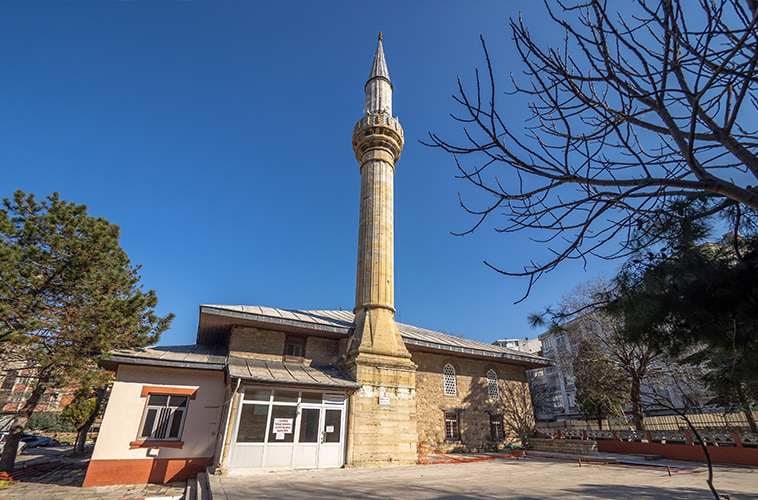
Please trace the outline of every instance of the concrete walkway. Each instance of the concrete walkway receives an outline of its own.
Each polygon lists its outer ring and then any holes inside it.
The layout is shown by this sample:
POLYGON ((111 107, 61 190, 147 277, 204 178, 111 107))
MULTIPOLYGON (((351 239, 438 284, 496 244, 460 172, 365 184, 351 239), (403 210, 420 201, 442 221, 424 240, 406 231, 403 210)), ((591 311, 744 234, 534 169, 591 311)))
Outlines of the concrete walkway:
POLYGON ((165 485, 145 484, 108 486, 85 488, 81 488, 89 461, 89 454, 83 457, 71 457, 72 447, 33 448, 25 450, 16 460, 16 475, 22 479, 0 488, 0 500, 116 500, 139 499, 168 499, 179 500, 183 496, 186 482, 176 483, 165 485))
MULTIPOLYGON (((670 478, 664 463, 657 466, 615 464, 609 465, 579 464, 576 456, 568 461, 529 456, 521 459, 496 459, 478 462, 374 468, 268 472, 209 477, 213 500, 272 499, 305 500, 334 499, 407 499, 411 500, 496 499, 633 499, 637 500, 714 499, 706 483, 707 474, 705 466, 686 462, 668 462, 672 470, 670 478)), ((730 500, 758 499, 758 469, 735 467, 716 466, 714 483, 720 494, 729 494, 730 500)), ((644 458, 625 457, 644 463, 644 458)))

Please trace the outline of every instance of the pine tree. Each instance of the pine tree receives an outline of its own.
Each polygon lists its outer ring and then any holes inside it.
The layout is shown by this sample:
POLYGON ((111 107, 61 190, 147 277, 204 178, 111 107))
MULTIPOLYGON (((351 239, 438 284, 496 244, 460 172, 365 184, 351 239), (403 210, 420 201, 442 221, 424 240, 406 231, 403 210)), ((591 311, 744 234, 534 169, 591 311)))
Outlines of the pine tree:
POLYGON ((627 338, 666 352, 683 363, 708 368, 704 381, 717 396, 714 403, 743 411, 753 432, 758 431, 751 412, 758 398, 758 267, 758 240, 752 222, 737 208, 730 219, 731 227, 741 227, 749 232, 744 235, 732 233, 723 244, 706 243, 708 232, 714 223, 709 201, 702 198, 683 198, 675 201, 651 224, 641 228, 641 234, 654 233, 653 242, 661 236, 667 244, 662 247, 646 247, 645 237, 641 238, 638 258, 630 262, 617 278, 617 288, 607 309, 612 313, 622 316, 627 338))
POLYGON ((603 351, 599 342, 593 339, 584 338, 580 343, 577 354, 573 362, 573 368, 577 393, 577 399, 587 419, 595 419, 602 430, 603 415, 615 413, 625 405, 629 391, 629 382, 623 373, 603 351))
POLYGON ((16 445, 28 419, 48 387, 73 383, 98 370, 97 359, 113 349, 149 345, 157 342, 159 334, 167 328, 174 315, 159 317, 154 313, 158 298, 153 290, 142 291, 137 267, 132 265, 119 243, 119 227, 103 219, 88 215, 86 206, 63 201, 56 192, 41 201, 19 190, 11 199, 4 199, 0 215, 0 340, 11 343, 16 352, 36 370, 36 385, 25 405, 16 413, 0 462, 0 471, 11 472, 15 463, 16 445))

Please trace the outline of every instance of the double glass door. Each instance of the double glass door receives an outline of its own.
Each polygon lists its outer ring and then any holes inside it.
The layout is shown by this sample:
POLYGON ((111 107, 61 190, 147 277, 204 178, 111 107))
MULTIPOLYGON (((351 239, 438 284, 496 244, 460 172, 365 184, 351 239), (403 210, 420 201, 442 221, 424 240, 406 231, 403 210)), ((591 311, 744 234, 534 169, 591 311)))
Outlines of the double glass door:
POLYGON ((295 453, 293 468, 320 468, 339 467, 343 464, 341 460, 342 442, 342 409, 333 409, 321 407, 309 407, 303 406, 300 410, 298 448, 295 453))
POLYGON ((322 468, 341 467, 344 463, 345 407, 345 394, 279 389, 245 388, 240 395, 233 442, 230 451, 228 468, 240 470, 261 469, 322 468))

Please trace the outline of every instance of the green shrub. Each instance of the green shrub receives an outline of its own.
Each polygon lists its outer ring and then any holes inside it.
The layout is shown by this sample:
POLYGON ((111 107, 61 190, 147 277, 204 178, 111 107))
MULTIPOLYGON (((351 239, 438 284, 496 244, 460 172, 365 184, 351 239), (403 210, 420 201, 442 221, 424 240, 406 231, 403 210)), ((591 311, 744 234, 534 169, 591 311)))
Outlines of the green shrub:
POLYGON ((70 423, 60 418, 60 415, 56 413, 46 412, 34 412, 28 421, 26 428, 33 431, 52 432, 75 432, 74 426, 70 423))

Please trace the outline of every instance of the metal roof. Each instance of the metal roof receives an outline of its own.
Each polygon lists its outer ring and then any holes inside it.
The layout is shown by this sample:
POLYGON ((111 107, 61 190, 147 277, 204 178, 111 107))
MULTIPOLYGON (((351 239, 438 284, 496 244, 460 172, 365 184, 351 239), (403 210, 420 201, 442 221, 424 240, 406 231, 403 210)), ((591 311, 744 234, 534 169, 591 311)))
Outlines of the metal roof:
POLYGON ((229 370, 230 376, 253 382, 260 382, 270 384, 315 387, 324 387, 354 389, 360 388, 361 384, 354 381, 336 367, 331 365, 305 365, 246 358, 235 356, 229 356, 229 370))
POLYGON ((356 383, 334 365, 303 365, 230 356, 224 345, 211 346, 210 345, 160 346, 112 351, 109 357, 101 359, 101 364, 108 369, 115 370, 118 364, 145 365, 173 368, 189 368, 221 371, 228 368, 230 376, 251 382, 306 387, 317 387, 351 389, 359 388, 360 384, 356 383))
MULTIPOLYGON (((205 343, 213 343, 225 341, 231 324, 247 324, 254 326, 304 332, 343 337, 353 333, 354 325, 354 314, 350 311, 316 310, 289 310, 258 306, 222 305, 201 305, 197 341, 205 343)), ((505 359, 518 364, 528 365, 532 368, 551 365, 552 361, 533 354, 453 336, 401 323, 397 323, 401 335, 406 345, 427 349, 451 352, 472 356, 505 359)))
POLYGON ((222 345, 197 345, 165 346, 157 346, 141 348, 114 350, 100 360, 101 366, 114 371, 119 363, 136 364, 183 368, 192 368, 214 370, 223 370, 226 365, 227 353, 226 347, 222 345))

